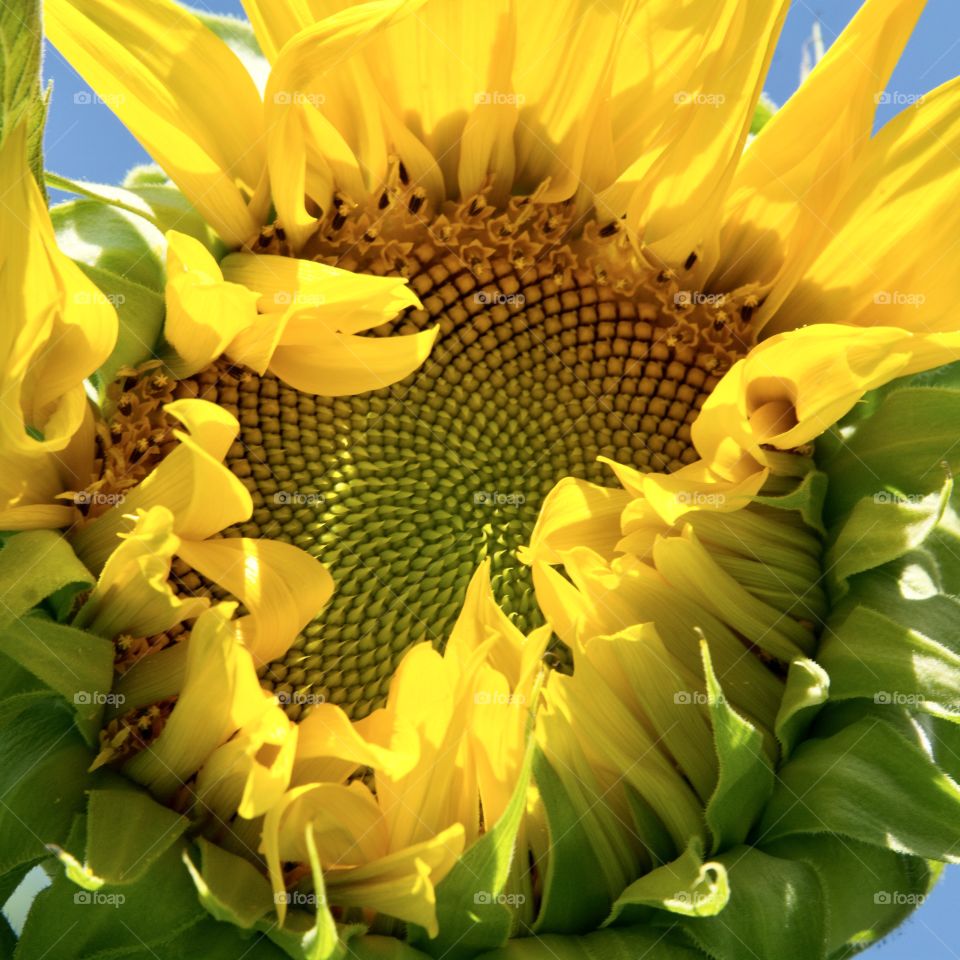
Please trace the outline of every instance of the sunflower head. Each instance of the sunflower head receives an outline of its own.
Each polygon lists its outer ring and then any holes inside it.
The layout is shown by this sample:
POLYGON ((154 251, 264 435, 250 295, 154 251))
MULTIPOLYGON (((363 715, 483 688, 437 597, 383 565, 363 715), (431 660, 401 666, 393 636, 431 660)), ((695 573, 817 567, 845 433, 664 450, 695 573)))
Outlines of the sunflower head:
POLYGON ((83 198, 48 210, 27 166, 27 126, 1 127, 2 235, 30 226, 28 246, 0 263, 0 289, 17 322, 0 345, 0 460, 0 558, 0 654, 11 666, 0 687, 12 841, 0 844, 10 883, 50 853, 56 880, 36 901, 16 950, 25 958, 247 953, 257 958, 514 960, 620 956, 737 960, 744 955, 826 960, 848 956, 897 925, 960 852, 956 642, 955 369, 960 352, 954 271, 930 268, 953 230, 960 129, 954 83, 872 135, 875 106, 923 3, 869 0, 784 107, 757 106, 787 3, 648 0, 644 3, 247 0, 248 24, 193 12, 170 0, 46 0, 47 34, 158 162, 117 188, 52 180, 83 198))

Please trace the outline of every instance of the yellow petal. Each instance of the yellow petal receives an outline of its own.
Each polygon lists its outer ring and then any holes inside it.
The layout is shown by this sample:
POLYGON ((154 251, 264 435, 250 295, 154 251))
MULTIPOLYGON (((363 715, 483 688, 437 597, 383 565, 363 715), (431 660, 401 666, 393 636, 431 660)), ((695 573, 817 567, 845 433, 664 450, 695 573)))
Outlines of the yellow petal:
POLYGON ((914 334, 899 328, 874 327, 866 329, 828 324, 820 324, 772 337, 753 349, 746 359, 739 361, 726 375, 708 399, 692 430, 694 443, 707 462, 727 456, 723 446, 732 436, 738 446, 763 461, 762 444, 786 450, 808 443, 845 415, 866 392, 898 378, 956 360, 960 353, 960 333, 914 334))
POLYGON ((171 0, 141 0, 134 5, 123 0, 51 0, 45 6, 46 28, 52 42, 114 111, 229 246, 238 246, 256 233, 266 212, 265 205, 249 206, 264 173, 266 161, 262 103, 253 81, 235 54, 194 16, 171 0))
POLYGON ((174 431, 179 444, 146 479, 126 495, 125 500, 76 532, 71 539, 77 553, 90 569, 98 572, 117 544, 117 536, 131 528, 130 512, 158 505, 168 507, 175 519, 174 532, 184 540, 203 540, 249 517, 253 508, 251 497, 245 486, 222 463, 239 430, 239 425, 234 417, 216 404, 201 400, 180 400, 166 405, 164 409, 183 423, 189 432, 174 431))
POLYGON ((333 579, 321 563, 298 547, 271 539, 226 538, 201 541, 183 539, 178 551, 180 557, 202 575, 223 587, 250 612, 239 621, 239 630, 257 666, 283 656, 305 625, 317 616, 333 593, 333 579))
POLYGON ((607 488, 568 476, 560 481, 550 492, 543 503, 528 546, 521 549, 521 557, 525 563, 533 563, 536 559, 552 565, 559 562, 557 552, 579 545, 587 546, 601 554, 612 558, 621 535, 620 516, 632 498, 626 491, 607 488))
POLYGON ((831 222, 831 240, 772 319, 768 328, 773 333, 809 323, 843 323, 864 327, 875 326, 898 327, 920 333, 955 330, 960 281, 950 259, 960 225, 960 213, 954 200, 960 187, 960 172, 955 161, 960 149, 960 81, 954 80, 902 112, 870 141, 855 172, 855 183, 831 222))
POLYGON ((297 725, 290 720, 279 707, 271 707, 213 752, 198 774, 195 788, 197 802, 214 812, 220 820, 226 822, 236 815, 248 819, 262 816, 280 800, 289 785, 297 743, 297 725))
MULTIPOLYGON (((864 4, 799 90, 777 111, 746 152, 736 174, 724 216, 720 263, 710 286, 723 291, 751 282, 776 283, 757 318, 764 321, 777 307, 822 248, 829 218, 855 177, 857 160, 870 143, 876 105, 926 0, 871 0, 864 4)), ((871 195, 877 188, 871 179, 868 184, 871 195)))
POLYGON ((404 309, 422 306, 404 278, 382 277, 355 273, 312 261, 287 257, 235 253, 227 256, 220 264, 224 278, 260 294, 257 306, 261 313, 290 313, 281 342, 286 345, 309 345, 318 325, 327 330, 350 334, 369 330, 393 318, 404 309))
MULTIPOLYGON (((167 267, 165 337, 177 356, 167 358, 166 365, 177 378, 186 378, 208 366, 226 352, 237 336, 257 324, 257 295, 239 284, 225 282, 219 266, 208 250, 193 237, 169 230, 166 235, 168 246, 167 267)), ((264 373, 269 356, 253 358, 254 369, 264 373)), ((231 358, 245 364, 249 358, 238 356, 231 350, 231 358)))
POLYGON ((266 94, 267 125, 271 132, 268 159, 275 207, 294 249, 298 249, 311 233, 314 221, 303 201, 307 195, 323 210, 330 209, 334 189, 357 202, 386 182, 394 144, 412 179, 437 201, 444 195, 442 175, 429 151, 392 111, 386 97, 389 87, 376 82, 366 59, 376 39, 387 28, 419 10, 425 0, 387 0, 383 2, 349 7, 301 31, 285 45, 272 71, 266 94))
POLYGON ((435 888, 456 864, 464 848, 464 833, 462 824, 455 824, 433 837, 394 852, 364 866, 342 872, 332 871, 326 876, 329 900, 339 905, 370 908, 392 917, 422 926, 432 938, 439 933, 435 907, 435 888))
POLYGON ((174 593, 169 582, 171 561, 181 542, 173 533, 174 519, 172 513, 165 507, 155 506, 146 511, 141 510, 131 531, 121 535, 121 540, 105 564, 97 583, 73 624, 111 639, 123 634, 139 637, 158 635, 185 619, 196 617, 208 606, 208 601, 201 599, 182 599, 174 593))
POLYGON ((714 20, 704 42, 697 70, 688 80, 688 89, 677 92, 676 119, 662 131, 659 141, 650 145, 640 163, 642 175, 630 170, 626 176, 640 181, 628 207, 628 222, 640 241, 648 246, 661 261, 674 266, 684 265, 691 253, 697 253, 701 270, 717 256, 718 216, 746 140, 755 107, 788 5, 784 0, 726 0, 718 5, 714 0, 700 0, 714 11, 714 20))
POLYGON ((83 381, 109 357, 117 337, 117 318, 114 309, 93 283, 58 249, 45 203, 27 163, 25 126, 10 131, 0 149, 0 181, 5 185, 0 205, 0 298, 6 316, 0 330, 0 439, 5 454, 12 456, 64 452, 90 412, 83 381))
POLYGON ((289 39, 301 29, 311 23, 313 19, 307 0, 241 0, 248 19, 253 27, 261 50, 271 63, 275 61, 280 50, 289 39))
POLYGON ((362 726, 352 723, 340 707, 333 704, 323 703, 313 706, 305 719, 300 722, 300 739, 297 753, 294 782, 303 784, 320 768, 315 761, 333 758, 348 761, 355 766, 366 766, 395 778, 404 776, 413 770, 420 757, 418 740, 402 731, 388 743, 381 744, 364 736, 362 726))
POLYGON ((325 396, 346 396, 380 389, 402 380, 421 366, 428 359, 439 330, 439 325, 415 334, 384 337, 368 337, 326 332, 318 325, 311 347, 283 346, 277 347, 270 365, 271 372, 297 390, 325 396))
POLYGON ((159 798, 167 800, 199 769, 217 747, 224 743, 239 729, 251 723, 272 706, 272 698, 261 689, 252 659, 240 640, 230 619, 233 604, 223 604, 206 611, 197 620, 187 641, 187 656, 184 683, 173 711, 156 741, 124 766, 124 773, 150 789, 159 798))

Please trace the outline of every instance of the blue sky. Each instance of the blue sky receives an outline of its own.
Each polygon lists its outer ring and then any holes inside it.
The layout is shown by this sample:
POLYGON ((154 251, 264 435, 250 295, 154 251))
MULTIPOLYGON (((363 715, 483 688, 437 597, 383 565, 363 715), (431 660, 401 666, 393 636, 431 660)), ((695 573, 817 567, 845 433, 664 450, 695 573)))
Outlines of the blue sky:
MULTIPOLYGON (((55 94, 47 131, 47 168, 70 177, 101 182, 118 182, 129 168, 148 158, 102 103, 74 103, 74 95, 88 89, 55 51, 49 51, 45 66, 46 76, 55 82, 55 94)), ((921 21, 888 87, 894 103, 880 106, 878 124, 886 121, 899 110, 895 102, 907 102, 960 74, 960 2, 956 0, 929 0, 921 21)), ((952 868, 935 892, 909 922, 883 944, 865 954, 877 960, 960 960, 960 868, 952 868)), ((860 0, 794 0, 767 82, 767 90, 777 103, 782 103, 798 85, 802 46, 810 35, 814 22, 820 20, 824 41, 828 46, 860 6, 860 0)), ((213 12, 243 15, 239 0, 194 0, 194 5, 213 12)), ((817 138, 817 130, 810 130, 811 140, 817 138)))

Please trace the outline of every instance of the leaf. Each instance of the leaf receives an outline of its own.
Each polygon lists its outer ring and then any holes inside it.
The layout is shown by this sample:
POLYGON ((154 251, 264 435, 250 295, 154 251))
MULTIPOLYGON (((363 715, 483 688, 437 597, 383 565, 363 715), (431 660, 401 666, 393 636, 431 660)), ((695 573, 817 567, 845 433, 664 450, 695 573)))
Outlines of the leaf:
POLYGON ((898 495, 881 491, 873 496, 859 500, 845 521, 834 534, 834 538, 825 555, 824 566, 835 597, 842 597, 848 589, 847 581, 853 576, 883 565, 901 557, 920 546, 934 530, 945 510, 952 491, 952 482, 948 480, 940 492, 920 498, 903 499, 898 495))
POLYGON ((737 847, 716 858, 726 867, 731 897, 721 913, 713 917, 682 918, 677 926, 701 949, 710 956, 724 960, 742 960, 744 955, 781 960, 824 960, 826 939, 825 920, 827 909, 816 873, 806 864, 774 857, 750 847, 737 847))
MULTIPOLYGON (((550 935, 513 939, 503 948, 480 956, 477 960, 704 960, 703 954, 686 944, 679 942, 676 936, 666 931, 642 927, 632 927, 601 930, 582 937, 550 935)), ((360 958, 359 954, 357 960, 374 960, 373 956, 360 958)), ((742 955, 736 955, 735 960, 742 960, 742 955)), ((408 960, 405 956, 396 960, 408 960)))
POLYGON ((160 805, 141 789, 98 789, 90 791, 86 827, 86 863, 80 866, 70 854, 63 852, 58 854, 71 879, 88 890, 97 890, 106 884, 119 886, 136 882, 186 830, 189 821, 174 812, 160 805))
POLYGON ((515 850, 517 835, 526 806, 528 786, 534 761, 534 743, 530 740, 511 800, 498 821, 466 851, 450 872, 437 886, 437 917, 440 933, 435 939, 428 939, 425 931, 419 930, 409 938, 412 944, 433 957, 454 960, 463 957, 474 957, 479 951, 492 949, 506 942, 510 934, 512 918, 511 911, 500 900, 505 888, 515 850))
POLYGON ((38 616, 30 616, 12 623, 0 632, 0 651, 45 684, 50 690, 60 695, 75 711, 77 727, 91 745, 95 742, 104 705, 111 700, 110 690, 113 679, 114 646, 110 641, 38 616))
POLYGON ((867 715, 829 737, 809 741, 799 746, 790 761, 781 768, 778 782, 757 832, 757 842, 767 843, 796 834, 836 833, 895 851, 929 858, 960 862, 960 787, 941 772, 929 756, 886 722, 867 715))
POLYGON ((47 98, 41 92, 40 73, 42 38, 40 10, 40 0, 19 0, 19 2, 0 4, 0 99, 0 144, 22 121, 28 124, 28 149, 30 166, 42 187, 42 133, 45 120, 47 98))
POLYGON ((874 943, 904 920, 923 900, 931 881, 931 870, 923 859, 906 856, 844 837, 822 835, 787 838, 766 847, 764 851, 775 856, 808 864, 815 870, 827 905, 827 951, 830 956, 845 946, 860 947, 874 943))
POLYGON ((719 768, 717 785, 706 807, 705 818, 713 838, 713 852, 739 845, 743 842, 773 791, 774 775, 772 766, 765 752, 763 735, 727 703, 714 672, 706 642, 700 641, 709 707, 719 768))
POLYGON ((832 478, 828 500, 830 512, 835 516, 849 510, 859 498, 884 492, 891 489, 910 494, 927 494, 941 489, 947 471, 960 472, 960 447, 957 443, 957 425, 960 421, 960 390, 928 387, 904 387, 885 394, 873 415, 860 422, 819 464, 832 478))
POLYGON ((0 551, 0 629, 13 620, 20 617, 52 595, 65 588, 84 588, 92 586, 94 578, 77 557, 64 537, 54 531, 39 530, 20 533, 10 537, 0 551))
POLYGON ((83 809, 91 753, 75 727, 70 712, 55 701, 47 699, 23 711, 15 723, 0 727, 0 877, 19 866, 48 857, 47 844, 65 844, 75 814, 83 809))
POLYGON ((171 228, 194 237, 213 252, 219 250, 213 234, 201 216, 179 189, 172 185, 158 168, 147 166, 132 169, 122 186, 79 181, 48 171, 45 175, 47 185, 61 191, 78 195, 143 219, 163 235, 171 228))
MULTIPOLYGON (((868 698, 877 703, 928 711, 960 719, 960 655, 917 630, 911 630, 870 608, 859 605, 837 626, 830 627, 823 638, 818 656, 820 662, 831 678, 831 699, 868 698)), ((953 620, 954 632, 960 616, 953 620)), ((922 617, 915 622, 925 623, 922 617)))
POLYGON ((141 950, 153 958, 178 956, 165 946, 180 941, 181 936, 207 918, 181 860, 181 843, 167 849, 135 882, 124 885, 105 885, 94 891, 80 889, 64 875, 58 876, 50 887, 38 895, 28 916, 16 954, 16 960, 93 960, 115 956, 138 957, 141 950))

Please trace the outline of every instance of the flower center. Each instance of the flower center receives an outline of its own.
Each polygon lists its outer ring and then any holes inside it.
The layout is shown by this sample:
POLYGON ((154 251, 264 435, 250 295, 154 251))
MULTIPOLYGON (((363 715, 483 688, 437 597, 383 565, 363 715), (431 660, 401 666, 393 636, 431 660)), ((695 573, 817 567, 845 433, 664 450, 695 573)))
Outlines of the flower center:
MULTIPOLYGON (((319 699, 338 704, 356 719, 381 703, 398 662, 409 645, 427 640, 441 648, 458 614, 470 579, 482 559, 490 558, 495 596, 523 632, 542 623, 528 570, 517 559, 517 548, 528 541, 544 496, 565 475, 610 484, 613 475, 596 459, 601 455, 651 471, 671 471, 695 459, 689 428, 733 353, 714 309, 709 322, 695 318, 675 279, 630 264, 626 244, 611 235, 567 243, 561 238, 570 224, 561 209, 518 205, 497 218, 480 197, 426 223, 418 203, 407 201, 347 216, 340 207, 324 220, 304 256, 367 273, 405 275, 422 302, 372 335, 407 334, 438 324, 441 331, 428 362, 405 380, 375 393, 328 399, 294 390, 274 377, 218 364, 195 377, 196 395, 216 401, 238 417, 242 431, 226 462, 254 496, 254 515, 233 534, 284 540, 305 549, 328 566, 336 582, 335 596, 282 659, 263 668, 262 683, 279 694, 294 718, 319 699)), ((282 253, 282 231, 267 230, 258 247, 282 253)))

